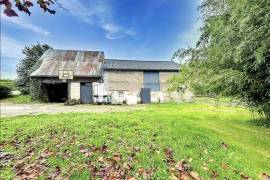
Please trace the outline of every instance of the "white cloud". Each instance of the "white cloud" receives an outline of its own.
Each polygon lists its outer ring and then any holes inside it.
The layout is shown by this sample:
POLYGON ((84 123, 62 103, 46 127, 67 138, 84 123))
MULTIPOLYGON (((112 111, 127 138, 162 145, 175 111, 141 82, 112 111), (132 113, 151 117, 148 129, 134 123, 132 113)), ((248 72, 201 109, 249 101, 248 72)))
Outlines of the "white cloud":
MULTIPOLYGON (((67 8, 71 14, 79 19, 84 22, 90 25, 99 27, 105 31, 105 37, 108 39, 117 39, 122 37, 126 35, 131 36, 137 35, 136 34, 136 32, 130 29, 121 26, 113 20, 111 7, 106 3, 103 1, 94 1, 92 0, 88 1, 88 4, 84 4, 79 0, 73 0, 65 1, 67 0, 63 0, 60 2, 63 6, 63 7, 67 8)), ((86 1, 83 2, 86 3, 86 1)))
POLYGON ((112 34, 116 33, 120 31, 120 27, 112 23, 103 23, 101 26, 104 30, 111 34, 112 34))
POLYGON ((24 49, 24 44, 21 42, 12 38, 5 36, 1 34, 1 56, 12 58, 18 58, 23 56, 22 53, 23 47, 24 49))
POLYGON ((35 25, 21 17, 7 17, 1 10, 1 20, 3 20, 7 22, 12 23, 20 27, 21 28, 33 31, 34 32, 40 34, 44 36, 47 36, 51 33, 45 29, 42 28, 36 25, 35 25))
POLYGON ((24 43, 17 40, 1 34, 1 58, 1 78, 4 79, 15 79, 17 75, 16 74, 16 64, 18 63, 19 59, 23 57, 22 51, 25 45, 24 44, 24 43))

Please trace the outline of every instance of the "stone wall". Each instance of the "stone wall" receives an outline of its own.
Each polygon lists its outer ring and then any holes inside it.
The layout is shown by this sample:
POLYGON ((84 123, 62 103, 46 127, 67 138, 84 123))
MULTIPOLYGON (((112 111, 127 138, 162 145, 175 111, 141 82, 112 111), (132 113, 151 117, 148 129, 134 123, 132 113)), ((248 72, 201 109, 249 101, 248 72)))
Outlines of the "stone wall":
MULTIPOLYGON (((109 91, 123 91, 136 92, 140 91, 143 86, 143 71, 108 71, 104 73, 104 77, 103 78, 106 85, 106 89, 109 91)), ((159 75, 160 83, 160 87, 161 91, 166 91, 169 85, 168 81, 171 76, 177 74, 177 72, 160 72, 159 75)))
POLYGON ((104 77, 103 77, 106 88, 108 92, 113 91, 127 91, 132 93, 133 92, 139 92, 143 86, 143 72, 141 71, 108 71, 104 73, 104 77))
MULTIPOLYGON (((143 71, 106 71, 104 74, 103 78, 105 86, 105 90, 108 92, 109 96, 118 91, 123 91, 124 98, 125 97, 133 96, 137 96, 137 98, 138 103, 141 101, 140 96, 140 92, 143 87, 143 71)), ((166 102, 167 99, 168 101, 167 94, 167 89, 169 85, 168 81, 171 76, 176 74, 179 72, 165 72, 165 71, 159 73, 160 85, 160 90, 162 91, 155 92, 151 92, 151 102, 159 103, 166 102)))
MULTIPOLYGON (((115 92, 119 91, 123 91, 125 97, 132 96, 132 100, 137 96, 138 103, 141 101, 140 96, 140 92, 143 87, 143 71, 106 71, 103 76, 105 92, 109 94, 107 95, 111 95, 115 92)), ((176 72, 159 72, 160 86, 161 91, 157 92, 151 92, 151 102, 160 103, 164 102, 173 101, 179 101, 179 99, 187 99, 191 98, 181 95, 173 93, 169 93, 166 91, 169 86, 168 79, 173 75, 178 73, 176 72)), ((71 100, 80 100, 80 82, 95 82, 99 81, 98 79, 86 78, 85 79, 79 78, 80 79, 75 79, 69 82, 69 96, 71 100)), ((186 95, 189 96, 191 95, 186 95)))
POLYGON ((161 91, 165 92, 168 88, 169 86, 168 80, 174 75, 176 75, 179 73, 177 72, 161 72, 159 73, 160 83, 160 87, 161 91))

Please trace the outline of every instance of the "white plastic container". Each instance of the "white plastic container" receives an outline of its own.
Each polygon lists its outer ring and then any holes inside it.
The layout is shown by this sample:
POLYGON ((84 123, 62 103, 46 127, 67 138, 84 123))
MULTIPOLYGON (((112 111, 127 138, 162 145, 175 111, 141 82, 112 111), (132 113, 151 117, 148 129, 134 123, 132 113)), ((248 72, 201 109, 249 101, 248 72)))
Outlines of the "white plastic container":
POLYGON ((137 100, 138 102, 137 98, 137 95, 127 95, 126 103, 129 105, 137 105, 137 100))

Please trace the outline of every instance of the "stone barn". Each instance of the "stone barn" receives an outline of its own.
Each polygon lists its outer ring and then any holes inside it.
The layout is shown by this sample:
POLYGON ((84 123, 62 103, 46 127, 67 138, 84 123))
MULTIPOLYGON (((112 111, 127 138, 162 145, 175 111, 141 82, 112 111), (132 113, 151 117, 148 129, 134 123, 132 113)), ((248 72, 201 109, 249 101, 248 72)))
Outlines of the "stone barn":
POLYGON ((67 100, 71 100, 83 103, 105 103, 120 104, 124 103, 131 104, 157 102, 165 102, 171 98, 167 91, 168 85, 168 79, 173 75, 179 73, 179 64, 172 61, 149 61, 127 60, 105 59, 103 52, 97 51, 58 50, 51 49, 46 51, 40 59, 38 69, 30 75, 33 78, 39 78, 44 83, 48 93, 49 102, 63 102, 67 100), (72 72, 72 79, 66 81, 59 78, 59 71, 67 71, 72 72))

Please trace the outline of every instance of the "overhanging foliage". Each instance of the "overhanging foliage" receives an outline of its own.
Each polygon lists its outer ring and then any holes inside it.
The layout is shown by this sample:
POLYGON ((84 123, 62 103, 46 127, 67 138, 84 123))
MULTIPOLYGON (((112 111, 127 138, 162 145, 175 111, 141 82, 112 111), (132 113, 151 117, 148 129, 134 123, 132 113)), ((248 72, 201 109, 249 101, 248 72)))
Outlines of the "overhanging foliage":
POLYGON ((186 59, 181 69, 181 75, 174 80, 176 84, 184 83, 195 90, 196 92, 205 93, 213 92, 219 95, 223 95, 237 97, 248 103, 251 108, 257 111, 268 119, 270 119, 270 0, 242 0, 238 1, 224 0, 205 0, 200 8, 204 22, 202 29, 202 34, 197 44, 196 48, 192 48, 184 50, 182 49, 175 53, 174 58, 186 59))

